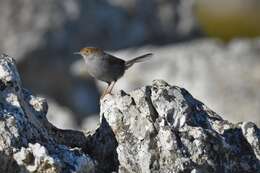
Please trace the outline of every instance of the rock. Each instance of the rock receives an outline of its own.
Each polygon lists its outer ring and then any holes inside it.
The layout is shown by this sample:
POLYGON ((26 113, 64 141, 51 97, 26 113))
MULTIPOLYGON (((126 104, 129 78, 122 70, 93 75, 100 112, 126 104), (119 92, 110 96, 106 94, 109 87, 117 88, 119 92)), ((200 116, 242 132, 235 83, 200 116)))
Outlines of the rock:
POLYGON ((260 144, 259 135, 259 131, 254 123, 248 122, 244 122, 241 127, 242 131, 243 134, 247 141, 252 147, 255 154, 258 160, 260 160, 260 144))
MULTIPOLYGON (((104 98, 101 103, 101 115, 103 119, 113 131, 110 135, 115 136, 117 143, 117 150, 119 166, 119 172, 206 172, 260 172, 259 148, 260 130, 253 122, 233 124, 223 119, 218 115, 202 103, 194 98, 187 90, 176 86, 172 86, 161 80, 154 80, 152 86, 146 86, 128 93, 122 91, 114 95, 109 95, 104 98)), ((99 133, 107 134, 103 137, 108 139, 107 132, 107 130, 99 133)))
MULTIPOLYGON (((116 56, 127 59, 145 53, 150 52, 154 53, 154 57, 149 61, 135 65, 127 71, 125 75, 116 83, 114 91, 122 89, 126 91, 130 91, 148 84, 154 79, 162 79, 172 84, 185 88, 192 93, 197 98, 209 106, 220 115, 232 122, 247 121, 249 120, 260 125, 260 94, 259 90, 260 80, 260 60, 259 56, 260 44, 260 39, 250 40, 235 40, 227 45, 212 39, 204 39, 173 45, 169 45, 161 47, 143 47, 136 49, 128 49, 117 52, 111 52, 116 56)), ((104 85, 101 81, 98 86, 104 85)))
POLYGON ((80 146, 86 141, 83 133, 74 131, 57 129, 47 121, 46 116, 48 107, 45 99, 33 95, 28 91, 22 87, 21 80, 14 63, 13 59, 6 55, 1 55, 0 60, 0 107, 1 105, 0 114, 0 156, 1 163, 5 163, 0 166, 0 172, 40 172, 44 173, 51 172, 55 172, 59 173, 64 172, 94 172, 95 168, 96 162, 80 150, 71 148, 73 144, 80 146))
POLYGON ((48 106, 44 98, 35 96, 23 87, 13 59, 6 55, 2 55, 0 59, 0 156, 0 172, 12 173, 17 172, 68 173, 73 172, 77 173, 94 172, 100 173, 111 172, 174 172, 178 173, 185 172, 237 172, 260 173, 260 130, 253 122, 246 122, 233 124, 225 120, 201 102, 197 100, 186 90, 176 86, 172 86, 162 80, 154 80, 151 86, 145 86, 128 93, 121 91, 114 95, 107 95, 101 100, 100 125, 95 131, 85 133, 73 130, 61 130, 49 123, 46 117, 48 106))

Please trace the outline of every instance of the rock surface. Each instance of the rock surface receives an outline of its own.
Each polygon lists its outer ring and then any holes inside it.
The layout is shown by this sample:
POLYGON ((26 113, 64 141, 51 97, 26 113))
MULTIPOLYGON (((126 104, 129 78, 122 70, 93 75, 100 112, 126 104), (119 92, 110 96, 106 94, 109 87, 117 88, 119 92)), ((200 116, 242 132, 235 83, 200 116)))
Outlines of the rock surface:
POLYGON ((22 173, 34 172, 47 173, 68 173, 72 172, 79 173, 98 172, 96 173, 117 172, 125 173, 136 172, 144 173, 151 172, 201 172, 206 173, 217 172, 235 172, 260 173, 260 129, 252 122, 233 124, 223 119, 199 101, 194 98, 184 89, 176 86, 172 86, 161 80, 154 80, 151 86, 146 86, 128 93, 121 91, 114 95, 107 95, 101 101, 100 125, 95 131, 87 133, 69 130, 61 130, 50 124, 46 118, 48 107, 44 99, 33 95, 22 87, 20 77, 16 69, 13 59, 6 55, 2 55, 0 59, 0 136, 0 172, 11 173, 17 172, 22 173))
POLYGON ((216 172, 260 172, 260 131, 254 123, 248 122, 233 124, 222 119, 222 118, 199 101, 193 98, 185 89, 175 86, 171 86, 165 82, 160 80, 154 80, 152 86, 147 86, 129 93, 122 92, 112 96, 107 96, 103 99, 101 107, 101 114, 109 125, 113 131, 118 144, 117 150, 119 165, 119 172, 201 172, 205 173, 216 172))
MULTIPOLYGON (((46 118, 46 115, 48 107, 45 99, 33 95, 28 91, 22 87, 20 77, 15 67, 14 60, 6 55, 2 55, 0 58, 0 107, 1 105, 0 114, 0 162, 1 160, 0 172, 10 173, 11 172, 29 172, 56 173, 77 172, 94 172, 95 168, 95 161, 81 151, 76 149, 72 150, 68 144, 74 137, 83 135, 78 132, 73 133, 73 136, 68 135, 73 131, 63 131, 56 128, 49 123, 46 118), (64 145, 65 140, 68 146, 64 145)), ((79 142, 85 142, 83 140, 79 142)))

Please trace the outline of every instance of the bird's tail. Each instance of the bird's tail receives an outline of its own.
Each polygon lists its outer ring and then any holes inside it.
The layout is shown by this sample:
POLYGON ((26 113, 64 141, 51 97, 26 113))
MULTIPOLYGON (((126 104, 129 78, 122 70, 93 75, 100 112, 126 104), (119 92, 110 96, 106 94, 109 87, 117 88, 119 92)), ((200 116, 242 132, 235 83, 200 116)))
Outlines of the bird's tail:
POLYGON ((147 53, 149 54, 145 54, 137 57, 125 62, 125 67, 126 69, 130 68, 133 64, 140 62, 143 62, 151 58, 153 55, 152 53, 147 53))

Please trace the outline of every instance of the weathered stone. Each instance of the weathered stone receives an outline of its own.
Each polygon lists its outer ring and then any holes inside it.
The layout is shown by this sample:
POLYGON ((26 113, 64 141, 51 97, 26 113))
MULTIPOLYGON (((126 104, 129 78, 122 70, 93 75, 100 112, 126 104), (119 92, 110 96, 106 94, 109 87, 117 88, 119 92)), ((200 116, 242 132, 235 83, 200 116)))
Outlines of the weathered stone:
POLYGON ((65 172, 94 172, 96 163, 95 161, 81 151, 76 149, 72 150, 69 144, 73 145, 71 141, 77 139, 82 141, 77 142, 85 143, 84 135, 79 132, 60 130, 51 125, 46 119, 46 115, 48 107, 45 99, 33 95, 28 91, 22 88, 21 81, 15 66, 14 60, 6 55, 2 55, 0 58, 0 81, 1 87, 0 98, 0 134, 1 132, 0 141, 0 157, 1 163, 7 163, 0 166, 1 172, 40 172, 44 173, 65 172))
POLYGON ((101 114, 112 130, 117 142, 117 150, 119 166, 119 172, 209 172, 260 172, 259 147, 260 131, 254 123, 233 124, 226 121, 199 101, 193 98, 185 89, 170 85, 163 81, 159 80, 154 80, 152 86, 147 86, 129 93, 121 92, 113 96, 109 95, 104 98, 101 103, 101 114))
POLYGON ((2 55, 0 59, 0 160, 0 172, 11 173, 17 172, 22 173, 34 172, 51 173, 68 173, 72 172, 79 173, 99 172, 97 173, 116 172, 126 173, 133 172, 173 172, 177 173, 188 172, 206 173, 217 172, 237 172, 260 173, 260 130, 253 122, 246 122, 234 124, 225 120, 195 98, 186 90, 176 86, 172 86, 162 80, 154 80, 151 86, 146 86, 128 93, 121 91, 114 95, 107 95, 101 100, 100 125, 95 132, 85 133, 78 131, 58 129, 48 122, 46 118, 48 107, 45 99, 33 95, 23 87, 13 59, 6 55, 2 55))

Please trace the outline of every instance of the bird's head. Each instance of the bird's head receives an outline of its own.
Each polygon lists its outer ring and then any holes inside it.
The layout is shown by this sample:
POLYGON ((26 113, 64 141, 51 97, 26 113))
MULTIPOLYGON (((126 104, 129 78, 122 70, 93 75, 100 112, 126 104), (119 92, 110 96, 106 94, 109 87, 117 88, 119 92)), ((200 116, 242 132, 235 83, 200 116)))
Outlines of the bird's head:
POLYGON ((83 48, 79 51, 81 52, 76 52, 73 54, 79 54, 83 56, 85 58, 91 57, 95 55, 97 55, 103 52, 100 48, 90 47, 86 47, 84 48, 83 48))

